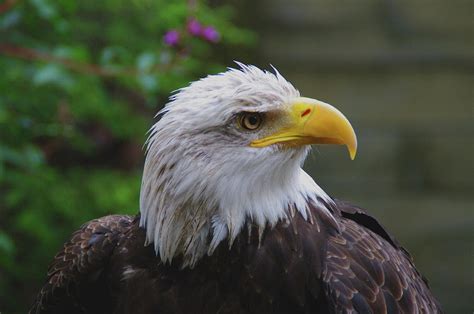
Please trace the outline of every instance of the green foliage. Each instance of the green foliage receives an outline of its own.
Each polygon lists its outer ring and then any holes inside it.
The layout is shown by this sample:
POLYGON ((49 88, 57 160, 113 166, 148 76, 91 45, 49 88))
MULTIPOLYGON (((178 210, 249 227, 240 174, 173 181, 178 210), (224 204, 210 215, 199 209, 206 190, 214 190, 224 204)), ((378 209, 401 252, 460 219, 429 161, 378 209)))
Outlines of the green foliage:
POLYGON ((223 69, 218 56, 225 46, 246 46, 254 41, 253 33, 232 25, 233 11, 230 7, 211 7, 204 3, 191 1, 139 0, 74 1, 70 0, 27 0, 23 1, 7 1, 11 6, 0 12, 0 135, 0 312, 25 312, 37 290, 45 278, 47 264, 71 233, 88 220, 111 213, 137 214, 142 158, 142 145, 153 116, 171 91, 204 74, 223 69), (220 43, 214 44, 186 32, 186 22, 190 17, 198 19, 203 25, 212 25, 221 34, 220 43), (181 35, 179 45, 171 48, 163 43, 162 38, 168 29, 177 29, 181 35))

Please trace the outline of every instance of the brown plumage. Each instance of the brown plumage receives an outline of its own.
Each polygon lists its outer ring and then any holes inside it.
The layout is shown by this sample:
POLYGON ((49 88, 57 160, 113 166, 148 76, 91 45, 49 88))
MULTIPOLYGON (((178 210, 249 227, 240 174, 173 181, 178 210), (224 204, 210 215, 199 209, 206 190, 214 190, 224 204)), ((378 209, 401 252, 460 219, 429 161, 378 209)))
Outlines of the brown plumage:
POLYGON ((90 221, 81 227, 64 246, 51 263, 48 273, 48 280, 39 294, 30 313, 236 313, 440 313, 440 306, 432 295, 425 280, 415 268, 410 256, 385 230, 376 220, 361 209, 337 200, 330 208, 338 224, 328 218, 327 214, 315 205, 310 203, 311 219, 305 220, 298 213, 290 220, 280 222, 273 228, 267 228, 259 241, 258 229, 251 226, 239 235, 230 250, 226 242, 221 243, 213 255, 204 257, 193 269, 181 269, 179 257, 170 265, 163 265, 151 246, 145 246, 145 231, 139 227, 138 217, 112 215, 90 221))

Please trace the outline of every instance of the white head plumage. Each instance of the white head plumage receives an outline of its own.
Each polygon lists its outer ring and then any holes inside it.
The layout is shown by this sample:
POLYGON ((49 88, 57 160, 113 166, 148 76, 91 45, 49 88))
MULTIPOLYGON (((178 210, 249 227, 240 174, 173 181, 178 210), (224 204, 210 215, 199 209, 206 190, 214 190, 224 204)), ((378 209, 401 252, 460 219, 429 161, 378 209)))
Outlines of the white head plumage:
POLYGON ((309 145, 287 149, 275 144, 260 148, 249 147, 250 142, 274 131, 279 122, 272 115, 284 110, 291 100, 299 97, 299 92, 275 70, 275 74, 250 66, 239 64, 240 68, 209 76, 180 89, 160 113, 162 117, 150 130, 140 198, 141 226, 146 229, 147 242, 152 243, 164 263, 179 255, 183 256, 183 266, 192 267, 205 254, 212 254, 219 243, 226 239, 230 245, 248 221, 262 228, 274 226, 278 221, 287 218, 291 206, 304 217, 307 217, 307 203, 309 198, 316 202, 318 197, 330 203, 332 199, 300 168, 309 150, 309 145), (243 112, 267 112, 266 125, 256 131, 245 130, 239 125, 239 115, 243 112))

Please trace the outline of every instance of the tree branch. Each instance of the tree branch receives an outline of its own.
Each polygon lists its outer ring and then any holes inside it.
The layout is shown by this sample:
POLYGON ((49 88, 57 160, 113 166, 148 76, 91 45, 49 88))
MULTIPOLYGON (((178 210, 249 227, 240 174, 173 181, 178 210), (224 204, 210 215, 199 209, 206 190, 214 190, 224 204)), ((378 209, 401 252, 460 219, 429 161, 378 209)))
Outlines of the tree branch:
POLYGON ((124 75, 127 76, 134 76, 138 74, 135 69, 125 69, 117 70, 107 69, 95 64, 82 63, 70 59, 59 57, 49 54, 37 51, 33 49, 10 45, 8 44, 0 44, 0 53, 12 57, 28 60, 34 60, 57 63, 77 72, 99 76, 107 77, 120 76, 124 75))
MULTIPOLYGON (((79 62, 66 58, 59 57, 32 49, 8 44, 0 43, 0 54, 16 58, 34 61, 41 61, 59 64, 71 70, 81 73, 98 76, 105 77, 132 76, 137 76, 143 74, 135 68, 128 67, 128 68, 123 67, 119 69, 108 69, 96 64, 79 62)), ((183 50, 182 52, 178 52, 170 62, 166 64, 158 64, 151 68, 147 73, 155 73, 166 72, 170 70, 181 60, 187 55, 183 50)))

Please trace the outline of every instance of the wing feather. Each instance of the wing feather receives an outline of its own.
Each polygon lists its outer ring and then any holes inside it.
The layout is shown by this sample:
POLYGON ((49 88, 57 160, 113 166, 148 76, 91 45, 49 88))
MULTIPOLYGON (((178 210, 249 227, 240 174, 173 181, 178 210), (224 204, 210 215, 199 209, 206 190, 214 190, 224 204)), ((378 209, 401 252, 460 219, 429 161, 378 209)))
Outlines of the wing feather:
POLYGON ((325 284, 327 297, 332 301, 333 311, 339 313, 437 313, 442 312, 421 275, 415 269, 411 259, 405 250, 400 249, 394 240, 386 233, 382 236, 357 222, 347 218, 342 218, 339 222, 340 233, 329 236, 327 250, 325 267, 323 271, 323 280, 325 284))
POLYGON ((83 311, 79 306, 76 297, 76 289, 83 281, 93 279, 100 273, 120 238, 129 227, 133 220, 130 216, 111 215, 96 219, 91 221, 83 225, 80 229, 73 233, 70 240, 64 244, 63 249, 56 254, 48 269, 46 282, 40 291, 32 308, 29 313, 58 313, 66 311, 70 314, 83 311))

